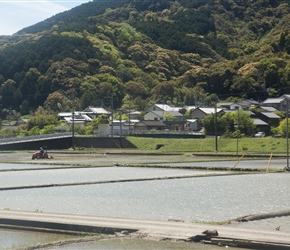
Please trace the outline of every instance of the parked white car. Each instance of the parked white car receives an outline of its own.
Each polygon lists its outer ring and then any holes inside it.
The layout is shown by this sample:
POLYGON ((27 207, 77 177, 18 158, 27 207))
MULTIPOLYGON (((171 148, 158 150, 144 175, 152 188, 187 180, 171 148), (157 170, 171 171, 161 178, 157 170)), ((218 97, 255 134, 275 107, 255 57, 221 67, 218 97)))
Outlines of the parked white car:
POLYGON ((265 133, 263 132, 257 132, 254 136, 258 138, 260 138, 265 137, 265 133))

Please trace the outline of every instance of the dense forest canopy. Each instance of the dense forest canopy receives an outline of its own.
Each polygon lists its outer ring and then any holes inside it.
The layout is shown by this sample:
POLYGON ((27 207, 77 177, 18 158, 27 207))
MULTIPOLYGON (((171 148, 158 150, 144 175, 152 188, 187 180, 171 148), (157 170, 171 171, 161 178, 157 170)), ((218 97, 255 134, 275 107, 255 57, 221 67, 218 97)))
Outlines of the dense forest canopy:
POLYGON ((126 0, 104 1, 95 0, 68 11, 61 13, 39 23, 24 29, 11 36, 2 36, 0 40, 0 92, 2 116, 6 115, 5 110, 12 109, 23 114, 27 114, 41 106, 52 112, 71 110, 72 99, 76 108, 83 109, 89 105, 109 107, 113 96, 115 108, 133 107, 142 111, 154 102, 160 102, 178 106, 189 105, 211 105, 218 100, 225 100, 231 97, 237 98, 252 98, 259 100, 284 94, 290 92, 290 33, 290 4, 288 0, 174 0, 126 0))

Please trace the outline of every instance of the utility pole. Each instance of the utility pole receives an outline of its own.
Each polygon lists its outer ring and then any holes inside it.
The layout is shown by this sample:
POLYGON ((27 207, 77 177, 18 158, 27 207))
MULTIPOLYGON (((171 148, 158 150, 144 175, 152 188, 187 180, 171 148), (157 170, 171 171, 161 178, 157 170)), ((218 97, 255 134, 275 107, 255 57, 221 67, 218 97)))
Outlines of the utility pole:
POLYGON ((111 98, 111 137, 113 137, 113 123, 114 117, 113 119, 114 113, 114 109, 113 111, 114 107, 113 100, 113 95, 114 95, 112 92, 110 97, 109 97, 107 92, 107 98, 111 98))
POLYGON ((113 137, 113 123, 114 117, 113 119, 114 114, 114 110, 112 109, 114 109, 113 102, 113 92, 111 95, 111 107, 112 113, 111 111, 112 116, 112 120, 111 133, 111 137, 113 137))
POLYGON ((130 135, 131 126, 130 119, 131 112, 130 107, 130 103, 129 106, 129 110, 128 114, 130 115, 128 115, 129 121, 129 137, 130 135))
POLYGON ((241 107, 237 107, 238 114, 237 121, 237 135, 236 150, 236 154, 238 158, 238 145, 239 133, 240 133, 239 129, 240 125, 239 127, 240 120, 239 122, 240 118, 239 120, 240 113, 239 115, 239 108, 241 107))
POLYGON ((120 124, 120 137, 122 137, 122 110, 118 111, 120 112, 120 120, 119 118, 120 124))
POLYGON ((215 144, 216 154, 218 151, 218 142, 217 127, 217 103, 215 103, 215 144))
POLYGON ((73 97, 72 104, 72 109, 73 107, 72 116, 72 148, 75 149, 74 145, 75 145, 74 139, 75 135, 74 123, 75 121, 75 110, 74 103, 74 99, 73 97))
POLYGON ((11 124, 11 116, 12 112, 11 111, 11 106, 9 109, 9 114, 8 118, 9 122, 8 120, 9 127, 11 124))
POLYGON ((289 113, 289 101, 287 97, 286 102, 286 154, 287 158, 286 156, 287 161, 286 166, 286 170, 290 171, 288 170, 290 170, 289 165, 289 141, 288 143, 289 139, 288 141, 289 133, 288 122, 289 116, 288 111, 289 113))

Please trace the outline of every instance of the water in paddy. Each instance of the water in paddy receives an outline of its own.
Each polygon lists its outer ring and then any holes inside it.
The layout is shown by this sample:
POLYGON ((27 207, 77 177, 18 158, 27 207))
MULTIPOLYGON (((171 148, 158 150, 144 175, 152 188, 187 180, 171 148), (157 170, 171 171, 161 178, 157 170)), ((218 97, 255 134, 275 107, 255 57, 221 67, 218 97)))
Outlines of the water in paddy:
POLYGON ((53 242, 63 240, 72 239, 73 237, 74 236, 62 234, 47 233, 49 234, 33 231, 35 232, 29 231, 12 230, 8 229, 0 229, 0 249, 12 249, 17 248, 22 246, 26 246, 38 244, 42 242, 53 242))
POLYGON ((67 213, 114 217, 135 218, 157 220, 177 219, 187 221, 222 221, 250 214, 278 211, 290 209, 289 174, 282 173, 280 174, 264 174, 233 176, 205 177, 197 178, 177 179, 131 182, 110 183, 104 184, 58 187, 0 191, 1 208, 14 210, 39 211, 57 213, 67 213))
MULTIPOLYGON (((66 183, 99 181, 112 180, 134 179, 137 178, 147 178, 177 176, 199 175, 201 174, 206 175, 216 173, 220 173, 222 172, 210 171, 204 171, 180 169, 145 168, 114 167, 98 167, 86 168, 46 169, 41 168, 36 169, 34 165, 32 170, 12 171, 0 172, 0 187, 9 187, 13 186, 32 185, 66 183)), ((15 167, 8 165, 8 167, 15 169, 15 167)), ((19 166, 17 169, 21 169, 19 166)), ((1 163, 0 168, 1 170, 1 163)))
MULTIPOLYGON (((39 211, 57 213, 79 214, 101 216, 145 219, 150 220, 160 220, 177 219, 189 222, 194 221, 223 221, 250 214, 280 211, 289 209, 290 205, 289 179, 290 175, 286 173, 269 173, 263 174, 224 176, 211 176, 179 179, 157 180, 130 182, 126 182, 72 186, 12 190, 0 191, 1 209, 32 211, 39 211)), ((108 167, 106 168, 62 169, 44 170, 0 172, 0 187, 43 184, 50 183, 82 182, 86 181, 140 178, 172 176, 180 176, 205 174, 210 174, 214 172, 188 170, 141 168, 108 167)), ((0 248, 2 249, 16 247, 19 239, 31 240, 34 244, 34 232, 29 236, 13 236, 13 232, 0 231, 0 248), (1 238, 10 239, 10 246, 5 246, 1 238)), ((277 222, 283 229, 284 225, 289 224, 289 217, 285 217, 277 222)), ((49 235, 47 239, 43 236, 39 236, 39 241, 49 241, 49 235)), ((273 228, 278 225, 272 224, 273 228)))

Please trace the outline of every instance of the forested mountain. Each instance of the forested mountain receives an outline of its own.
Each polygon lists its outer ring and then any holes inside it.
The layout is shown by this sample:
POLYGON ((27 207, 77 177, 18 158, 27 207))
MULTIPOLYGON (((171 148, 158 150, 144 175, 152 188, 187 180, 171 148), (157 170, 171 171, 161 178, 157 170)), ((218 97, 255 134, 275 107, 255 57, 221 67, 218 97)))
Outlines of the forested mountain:
POLYGON ((270 96, 277 96, 290 92, 290 11, 290 0, 155 0, 125 0, 105 1, 96 0, 54 16, 44 21, 24 29, 13 35, 0 37, 0 84, 1 110, 14 109, 25 115, 40 106, 55 112, 71 110, 72 99, 76 108, 82 109, 90 105, 109 107, 113 95, 114 108, 135 108, 143 110, 154 102, 159 102, 177 105, 210 105, 218 99, 223 100, 231 98, 251 98, 262 100, 270 96))

